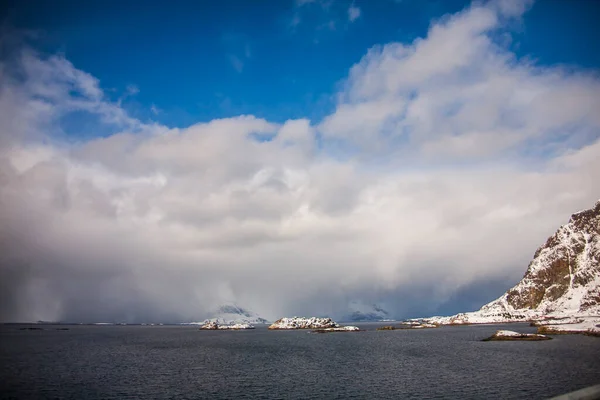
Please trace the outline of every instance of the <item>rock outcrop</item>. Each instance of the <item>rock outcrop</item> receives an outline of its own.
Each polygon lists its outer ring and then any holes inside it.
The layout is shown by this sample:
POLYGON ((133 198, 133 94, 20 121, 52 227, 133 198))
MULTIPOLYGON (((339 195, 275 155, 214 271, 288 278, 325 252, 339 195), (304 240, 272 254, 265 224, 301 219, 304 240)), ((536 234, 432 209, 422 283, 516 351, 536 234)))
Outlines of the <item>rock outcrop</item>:
POLYGON ((485 341, 535 341, 550 340, 551 338, 547 336, 540 334, 532 334, 522 333, 506 330, 498 330, 495 334, 490 337, 482 340, 485 341))
POLYGON ((545 334, 573 334, 577 333, 592 336, 600 337, 600 317, 570 317, 572 318, 549 319, 545 319, 534 322, 533 325, 538 327, 538 333, 545 334))
POLYGON ((495 323, 529 321, 550 317, 554 318, 600 316, 600 200, 593 208, 573 214, 568 223, 559 228, 535 253, 522 280, 498 299, 483 306, 479 311, 459 314, 448 317, 438 317, 426 318, 426 322, 442 324, 495 323))
POLYGON ((361 330, 358 327, 354 326, 345 326, 341 327, 327 328, 313 330, 312 333, 321 333, 340 332, 357 332, 361 330))
POLYGON ((213 321, 209 321, 203 325, 198 329, 203 330, 238 330, 255 329, 255 327, 249 324, 247 324, 243 323, 239 324, 219 325, 219 324, 213 321))
POLYGON ((305 329, 317 329, 338 328, 339 324, 334 321, 330 318, 306 317, 294 317, 290 318, 282 318, 276 321, 271 325, 270 324, 269 329, 274 330, 305 329))

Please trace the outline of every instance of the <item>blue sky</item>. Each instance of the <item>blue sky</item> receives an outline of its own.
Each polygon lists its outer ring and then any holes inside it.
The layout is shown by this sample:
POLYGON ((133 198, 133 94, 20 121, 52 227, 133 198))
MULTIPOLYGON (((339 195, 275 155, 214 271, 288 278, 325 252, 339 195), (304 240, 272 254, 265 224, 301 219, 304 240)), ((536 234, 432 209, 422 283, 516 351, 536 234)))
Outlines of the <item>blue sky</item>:
POLYGON ((330 0, 195 2, 25 1, 2 2, 0 53, 0 235, 0 291, 0 320, 175 321, 200 320, 222 304, 236 303, 272 320, 285 315, 347 315, 350 304, 382 304, 396 319, 473 310, 497 297, 521 279, 535 251, 575 211, 591 207, 600 197, 600 57, 597 21, 599 1, 392 1, 330 0))
MULTIPOLYGON (((25 1, 4 2, 1 18, 9 27, 36 31, 34 46, 49 53, 60 52, 76 66, 100 79, 102 86, 115 101, 126 93, 128 87, 138 88, 139 92, 124 99, 124 106, 135 116, 142 119, 153 119, 170 126, 184 126, 195 122, 249 113, 276 122, 305 117, 318 121, 333 110, 336 85, 346 77, 349 67, 360 60, 366 50, 374 45, 397 41, 406 42, 425 35, 431 21, 461 10, 471 2, 462 0, 434 1, 326 1, 300 2, 292 0, 272 1, 180 1, 175 4, 158 1, 139 2, 97 1, 69 1, 47 2, 25 1), (360 10, 360 15, 354 22, 349 21, 348 9, 353 5, 360 10), (152 105, 161 112, 151 113, 152 105)), ((597 1, 581 0, 569 1, 548 0, 535 3, 519 22, 514 22, 510 46, 518 57, 529 57, 541 65, 564 64, 587 68, 600 67, 600 52, 598 18, 600 7, 597 1)))

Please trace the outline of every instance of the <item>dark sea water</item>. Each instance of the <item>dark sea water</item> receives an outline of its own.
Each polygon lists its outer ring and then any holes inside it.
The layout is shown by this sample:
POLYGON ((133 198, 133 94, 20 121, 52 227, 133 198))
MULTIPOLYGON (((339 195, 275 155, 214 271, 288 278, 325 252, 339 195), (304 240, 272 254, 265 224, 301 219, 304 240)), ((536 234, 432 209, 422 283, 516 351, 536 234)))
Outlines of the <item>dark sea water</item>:
MULTIPOLYGON (((200 331, 193 327, 177 326, 69 326, 67 331, 55 330, 55 326, 44 325, 42 331, 24 331, 17 325, 0 326, 0 398, 35 399, 50 398, 73 399, 228 399, 232 398, 287 399, 375 398, 414 399, 445 398, 470 399, 541 399, 600 383, 600 338, 577 335, 555 336, 555 340, 538 342, 480 342, 501 326, 442 327, 438 329, 389 331, 375 331, 376 324, 358 324, 367 332, 349 333, 310 334, 306 331, 269 331, 264 327, 249 331, 200 331)), ((531 333, 535 330, 525 325, 511 325, 509 329, 531 333)))

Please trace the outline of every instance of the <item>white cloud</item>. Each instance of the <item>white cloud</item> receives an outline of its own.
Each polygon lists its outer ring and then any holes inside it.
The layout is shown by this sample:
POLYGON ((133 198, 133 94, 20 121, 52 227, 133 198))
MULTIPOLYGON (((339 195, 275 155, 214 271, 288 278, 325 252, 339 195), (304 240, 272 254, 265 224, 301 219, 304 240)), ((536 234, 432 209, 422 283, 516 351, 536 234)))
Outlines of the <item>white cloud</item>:
POLYGON ((290 28, 294 29, 300 24, 302 20, 299 14, 297 13, 295 13, 292 18, 290 22, 290 28))
POLYGON ((480 280, 520 279, 536 247, 573 211, 591 206, 600 196, 598 173, 600 156, 599 79, 581 72, 535 66, 521 61, 492 40, 492 35, 519 12, 492 4, 473 7, 433 24, 427 36, 410 44, 393 43, 371 49, 349 73, 335 111, 318 124, 303 118, 278 124, 248 115, 175 128, 138 121, 104 96, 98 80, 57 56, 46 58, 26 51, 20 61, 24 79, 3 79, 0 88, 0 284, 2 319, 186 320, 199 318, 222 301, 236 301, 271 318, 294 314, 343 314, 349 299, 383 300, 397 316, 434 309, 461 287, 480 280), (56 140, 64 115, 81 110, 100 117, 99 130, 107 124, 118 127, 120 133, 74 143, 56 140), (429 299, 411 303, 417 290, 427 292, 429 299))
MULTIPOLYGON (((491 35, 503 25, 495 3, 486 6, 475 6, 433 25, 426 39, 419 39, 410 44, 392 43, 371 49, 363 59, 352 68, 344 89, 339 95, 337 111, 325 119, 319 129, 328 137, 343 137, 361 147, 366 143, 391 150, 403 156, 437 159, 493 158, 520 151, 544 151, 565 141, 590 140, 589 131, 598 133, 600 119, 595 110, 600 108, 600 84, 597 79, 582 72, 572 72, 559 68, 543 68, 516 59, 514 55, 494 42, 491 35), (402 146, 389 146, 400 142, 402 146)), ((515 17, 514 10, 510 8, 510 16, 515 17)))
POLYGON ((228 57, 231 64, 234 69, 239 73, 241 73, 243 70, 244 66, 244 62, 238 57, 234 55, 230 54, 228 57))
POLYGON ((361 13, 361 12, 360 8, 353 5, 351 5, 348 9, 348 20, 351 22, 353 22, 360 17, 361 13))
POLYGON ((134 95, 138 94, 140 90, 139 89, 136 85, 131 84, 126 86, 126 93, 131 96, 134 95))

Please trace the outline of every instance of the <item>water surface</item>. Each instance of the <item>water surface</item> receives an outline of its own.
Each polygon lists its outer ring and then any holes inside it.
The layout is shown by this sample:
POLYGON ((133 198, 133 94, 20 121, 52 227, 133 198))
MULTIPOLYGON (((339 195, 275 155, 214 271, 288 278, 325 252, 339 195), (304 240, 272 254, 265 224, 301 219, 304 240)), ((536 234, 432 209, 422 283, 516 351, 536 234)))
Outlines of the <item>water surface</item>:
POLYGON ((479 341, 502 328, 534 333, 534 329, 525 325, 448 327, 420 330, 375 331, 376 324, 358 324, 370 331, 354 333, 311 334, 306 331, 269 331, 264 327, 249 331, 199 331, 196 327, 176 326, 68 326, 69 330, 56 330, 56 326, 42 326, 42 331, 23 331, 19 325, 0 326, 0 398, 123 399, 146 398, 174 399, 281 398, 299 399, 316 398, 380 398, 541 399, 600 383, 600 338, 573 335, 555 336, 555 340, 536 342, 483 342, 479 341))

